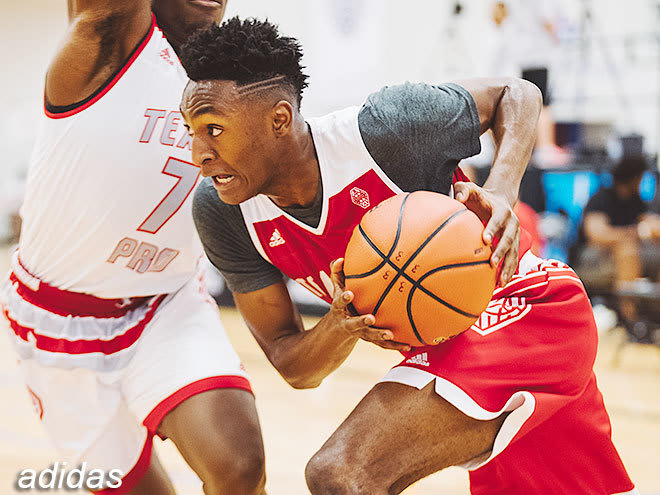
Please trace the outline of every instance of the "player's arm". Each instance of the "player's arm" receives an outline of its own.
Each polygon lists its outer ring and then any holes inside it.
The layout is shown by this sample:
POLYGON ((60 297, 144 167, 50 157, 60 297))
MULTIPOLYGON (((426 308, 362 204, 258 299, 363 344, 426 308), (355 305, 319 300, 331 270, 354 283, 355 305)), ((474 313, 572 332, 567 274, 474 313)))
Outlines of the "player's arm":
POLYGON ((104 82, 120 69, 128 57, 148 31, 151 24, 151 2, 147 0, 68 0, 69 25, 58 50, 48 69, 45 87, 45 96, 48 103, 54 106, 65 106, 77 103, 92 95, 104 82))
POLYGON ((312 328, 306 329, 293 303, 279 270, 265 260, 258 252, 252 242, 239 206, 225 204, 219 199, 211 181, 205 178, 196 190, 193 200, 192 212, 196 227, 209 259, 223 274, 228 286, 233 293, 236 305, 254 336, 268 358, 288 383, 297 388, 308 388, 316 386, 342 363, 350 353, 360 337, 387 348, 402 349, 408 346, 391 342, 392 334, 389 330, 369 328, 375 320, 372 315, 352 316, 347 309, 353 298, 351 291, 344 291, 342 262, 334 262, 331 267, 331 276, 334 286, 334 300, 328 313, 312 328))
POLYGON ((373 315, 352 316, 347 308, 354 298, 352 292, 344 290, 342 276, 343 260, 336 260, 331 266, 331 274, 334 285, 334 297, 329 312, 310 329, 305 329, 300 316, 294 305, 283 281, 249 293, 234 293, 234 300, 247 325, 269 360, 287 382, 295 388, 312 388, 317 386, 347 358, 360 338, 371 341, 385 348, 408 350, 409 346, 392 342, 393 334, 389 330, 372 328, 376 321, 373 315))
POLYGON ((519 223, 513 212, 513 207, 518 197, 520 183, 531 155, 536 135, 536 126, 542 106, 542 99, 540 91, 535 85, 525 80, 513 78, 479 78, 459 82, 473 97, 478 111, 481 134, 491 128, 495 143, 495 157, 489 175, 482 188, 470 183, 456 183, 455 188, 456 199, 463 202, 483 219, 489 219, 484 232, 484 241, 490 243, 494 236, 499 237, 499 242, 491 258, 492 263, 496 264, 503 260, 500 282, 503 284, 509 281, 515 272, 518 264, 519 223))

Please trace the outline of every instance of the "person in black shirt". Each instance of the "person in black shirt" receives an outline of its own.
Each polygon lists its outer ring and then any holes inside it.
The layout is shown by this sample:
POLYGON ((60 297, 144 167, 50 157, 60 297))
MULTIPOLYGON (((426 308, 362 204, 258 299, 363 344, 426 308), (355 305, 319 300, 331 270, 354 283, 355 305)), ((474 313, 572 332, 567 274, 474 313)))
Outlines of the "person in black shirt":
MULTIPOLYGON (((612 257, 616 287, 620 287, 627 282, 633 281, 643 276, 645 265, 647 269, 653 264, 653 258, 660 258, 660 216, 650 212, 648 206, 640 197, 639 188, 642 177, 647 168, 646 160, 641 156, 624 156, 613 169, 613 187, 599 189, 585 206, 581 231, 581 237, 586 243, 587 251, 598 252, 600 256, 612 257)), ((636 302, 629 298, 621 298, 619 302, 619 313, 630 330, 638 320, 636 302)), ((660 273, 651 274, 658 281, 660 273)))

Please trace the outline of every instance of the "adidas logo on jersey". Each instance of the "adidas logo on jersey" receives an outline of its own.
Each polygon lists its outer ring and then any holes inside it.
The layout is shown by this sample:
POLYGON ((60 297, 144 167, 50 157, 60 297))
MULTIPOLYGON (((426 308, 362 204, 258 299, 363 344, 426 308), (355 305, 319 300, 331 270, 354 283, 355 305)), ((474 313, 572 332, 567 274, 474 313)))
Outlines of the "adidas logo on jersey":
POLYGON ((425 353, 418 354, 412 357, 405 361, 407 363, 419 365, 428 367, 430 364, 428 361, 428 357, 427 352, 423 352, 425 353))
POLYGON ((269 241, 269 246, 271 247, 275 247, 283 244, 286 242, 283 238, 278 230, 279 229, 275 229, 272 234, 269 241))
POLYGON ((159 54, 161 58, 171 65, 174 65, 174 62, 172 61, 170 53, 168 48, 164 48, 166 49, 161 50, 159 54))

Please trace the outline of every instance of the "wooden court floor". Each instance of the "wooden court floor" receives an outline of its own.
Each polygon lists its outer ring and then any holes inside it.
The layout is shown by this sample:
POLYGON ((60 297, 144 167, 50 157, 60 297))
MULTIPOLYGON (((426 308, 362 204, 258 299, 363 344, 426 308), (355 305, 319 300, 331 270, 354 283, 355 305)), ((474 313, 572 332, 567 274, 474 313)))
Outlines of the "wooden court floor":
MULTIPOLYGON (((395 354, 361 342, 343 366, 315 390, 299 391, 289 388, 269 364, 235 311, 222 308, 222 313, 227 332, 250 373, 262 424, 267 458, 268 494, 296 495, 307 493, 303 475, 305 463, 361 398, 399 357, 395 354)), ((612 356, 622 337, 619 330, 602 335, 596 367, 598 379, 612 420, 615 443, 632 477, 643 495, 660 495, 660 350, 651 346, 629 345, 624 348, 618 366, 612 366, 612 356)), ((49 467, 58 459, 33 411, 29 397, 17 373, 16 361, 8 337, 4 319, 0 324, 0 405, 0 495, 26 492, 16 490, 14 486, 19 472, 27 468, 39 470, 49 467)), ((451 468, 421 481, 404 492, 408 495, 425 494, 459 495, 468 493, 467 474, 458 468, 451 468)), ((201 485, 170 443, 156 440, 156 449, 181 495, 201 494, 201 485)), ((8 250, 0 247, 0 273, 4 274, 8 266, 8 250)), ((69 491, 50 491, 46 493, 73 493, 69 491)))

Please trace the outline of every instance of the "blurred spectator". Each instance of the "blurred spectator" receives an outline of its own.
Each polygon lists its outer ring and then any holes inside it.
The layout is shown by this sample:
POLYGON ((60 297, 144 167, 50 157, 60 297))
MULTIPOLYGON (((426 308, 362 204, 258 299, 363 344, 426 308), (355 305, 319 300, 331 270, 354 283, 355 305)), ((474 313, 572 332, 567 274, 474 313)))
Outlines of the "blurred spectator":
MULTIPOLYGON (((643 175, 647 168, 647 163, 642 155, 636 156, 624 156, 613 169, 613 187, 599 189, 589 201, 584 210, 580 239, 584 245, 577 257, 576 269, 582 277, 582 270, 595 265, 605 275, 609 266, 612 270, 614 288, 625 288, 643 291, 648 289, 649 281, 641 278, 645 275, 652 278, 657 282, 660 276, 660 215, 649 211, 648 205, 640 198, 639 187, 643 175)), ((619 312, 627 329, 633 334, 640 336, 645 333, 646 322, 640 321, 636 299, 628 297, 620 297, 618 303, 619 312)))
POLYGON ((532 82, 539 87, 543 96, 543 109, 538 121, 536 147, 532 161, 539 167, 559 167, 567 165, 570 160, 570 154, 558 146, 555 139, 555 123, 551 110, 551 97, 549 89, 549 70, 559 44, 556 25, 559 14, 558 2, 544 0, 506 0, 492 3, 491 17, 494 26, 493 35, 493 43, 488 51, 488 75, 515 75, 532 82))

